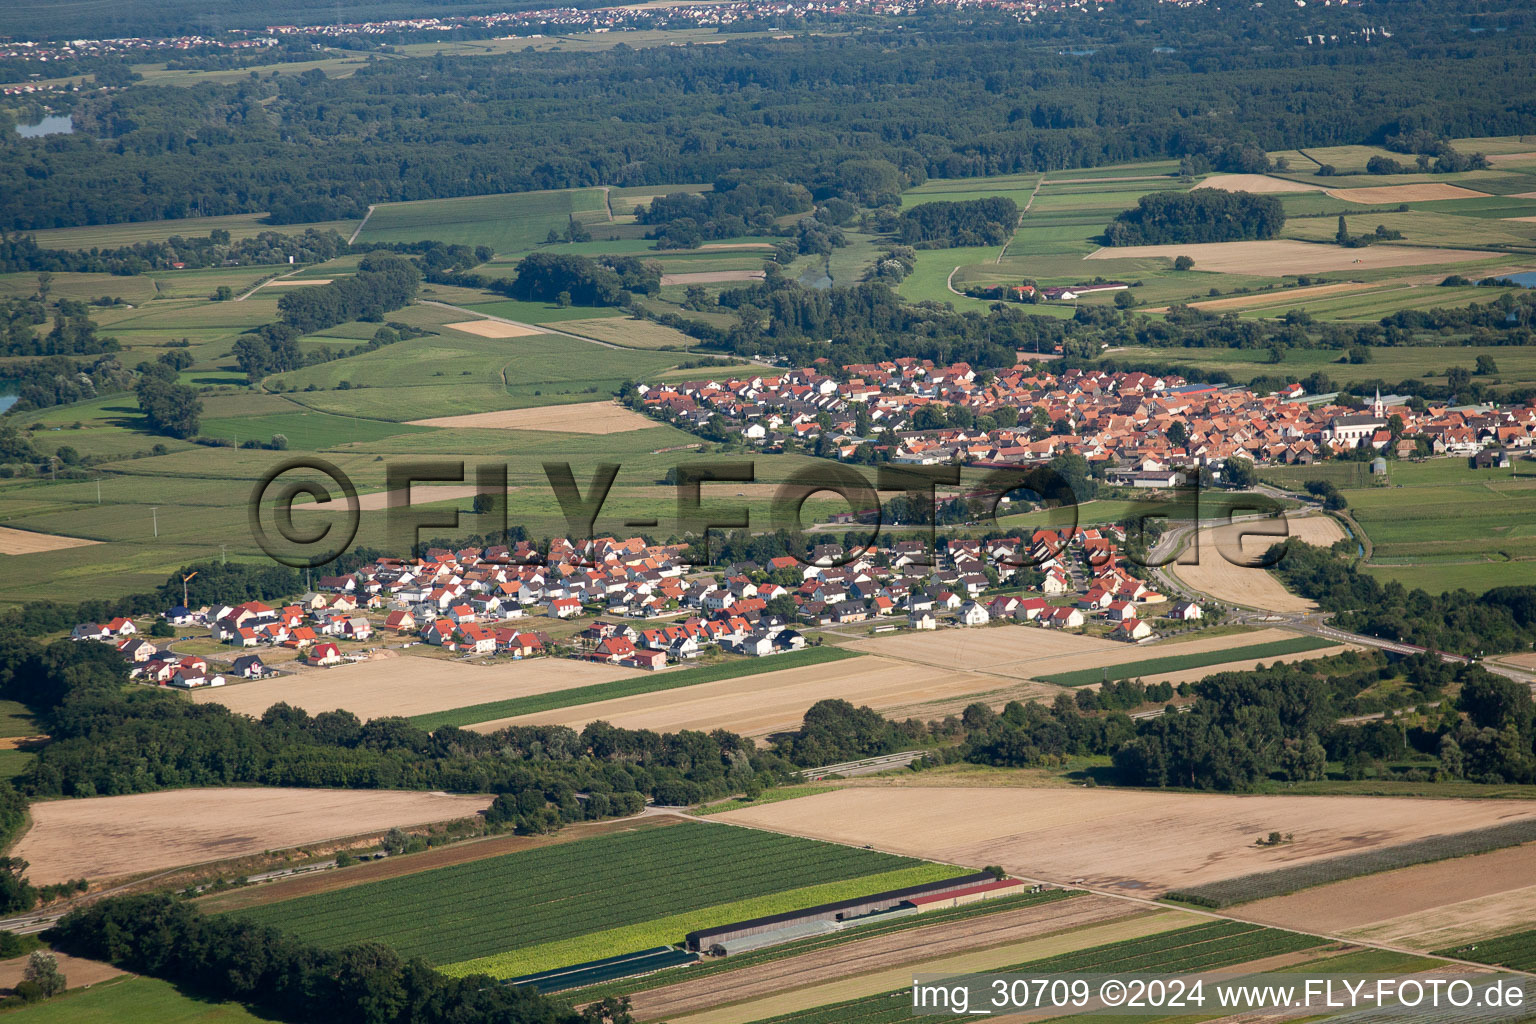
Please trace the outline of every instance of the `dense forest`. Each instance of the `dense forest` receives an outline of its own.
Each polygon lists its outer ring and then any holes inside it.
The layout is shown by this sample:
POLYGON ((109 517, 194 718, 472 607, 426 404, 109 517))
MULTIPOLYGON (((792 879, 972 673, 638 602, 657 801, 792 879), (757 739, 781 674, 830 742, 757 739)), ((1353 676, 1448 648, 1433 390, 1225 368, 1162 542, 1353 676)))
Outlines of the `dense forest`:
POLYGON ((1341 8, 1184 9, 1132 0, 1043 30, 998 11, 930 16, 910 25, 718 45, 374 62, 343 78, 318 73, 181 87, 139 85, 73 99, 77 133, 30 140, 0 132, 0 227, 11 230, 266 210, 283 223, 361 216, 368 203, 545 188, 711 181, 727 173, 767 174, 804 185, 818 198, 856 190, 841 165, 885 160, 910 184, 933 176, 970 177, 1193 155, 1217 164, 1237 141, 1268 149, 1360 143, 1423 128, 1448 137, 1536 131, 1536 60, 1529 43, 1536 12, 1525 6, 1445 8, 1425 0, 1341 8), (1393 35, 1323 48, 1300 42, 1324 22, 1334 29, 1390 21, 1393 35), (1083 41, 1078 51, 1038 45, 1042 30, 1083 41))
POLYGON ((1117 246, 1220 242, 1275 238, 1286 221, 1282 206, 1276 196, 1210 189, 1199 189, 1189 192, 1160 192, 1142 196, 1134 208, 1121 212, 1103 233, 1104 245, 1117 246))
POLYGON ((1004 196, 969 201, 924 203, 904 211, 900 216, 898 227, 900 242, 918 249, 990 245, 1001 245, 1011 238, 1019 220, 1019 209, 1013 200, 1004 196))

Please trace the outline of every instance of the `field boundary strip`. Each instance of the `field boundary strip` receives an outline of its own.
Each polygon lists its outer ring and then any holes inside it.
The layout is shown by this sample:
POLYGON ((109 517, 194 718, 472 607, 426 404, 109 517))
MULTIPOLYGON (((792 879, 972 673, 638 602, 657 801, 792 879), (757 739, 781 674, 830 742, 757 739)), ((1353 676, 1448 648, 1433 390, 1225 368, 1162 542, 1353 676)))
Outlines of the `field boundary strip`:
POLYGON ((1280 656, 1337 646, 1336 641, 1310 637, 1299 637, 1289 640, 1182 655, 1174 655, 1100 669, 1087 669, 1037 676, 1038 680, 1068 687, 1077 687, 1102 681, 1113 682, 1247 660, 1280 656))
POLYGON ((429 731, 449 726, 462 727, 484 722, 719 681, 773 671, 817 665, 862 656, 858 653, 824 646, 751 660, 682 670, 595 684, 413 716, 410 722, 429 731))
POLYGON ((1166 893, 1165 898, 1214 909, 1291 893, 1303 889, 1365 875, 1476 854, 1536 841, 1536 819, 1508 823, 1487 828, 1430 837, 1416 841, 1265 872, 1253 873, 1166 893))

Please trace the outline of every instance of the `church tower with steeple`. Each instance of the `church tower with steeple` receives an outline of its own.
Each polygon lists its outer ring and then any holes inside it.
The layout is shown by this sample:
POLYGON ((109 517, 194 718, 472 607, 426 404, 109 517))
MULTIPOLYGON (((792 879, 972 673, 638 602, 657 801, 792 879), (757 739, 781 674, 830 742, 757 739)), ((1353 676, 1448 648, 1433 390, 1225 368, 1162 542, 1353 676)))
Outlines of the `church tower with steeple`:
POLYGON ((1378 387, 1375 392, 1375 397, 1372 409, 1375 417, 1385 419, 1385 407, 1382 401, 1378 387))

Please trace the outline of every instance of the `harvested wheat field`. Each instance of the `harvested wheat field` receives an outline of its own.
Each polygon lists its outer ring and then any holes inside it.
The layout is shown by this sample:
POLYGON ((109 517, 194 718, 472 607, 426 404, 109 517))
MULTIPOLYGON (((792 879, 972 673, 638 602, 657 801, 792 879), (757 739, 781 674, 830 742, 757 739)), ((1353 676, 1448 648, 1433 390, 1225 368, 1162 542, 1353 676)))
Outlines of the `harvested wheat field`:
POLYGON ((1265 241, 1102 247, 1083 258, 1090 260, 1126 259, 1160 257, 1172 260, 1181 255, 1192 257, 1196 270, 1273 277, 1327 271, 1433 265, 1482 260, 1499 254, 1485 251, 1381 245, 1352 249, 1336 245, 1282 239, 1265 241))
POLYGON ((766 276, 763 270, 732 270, 730 271, 706 271, 663 274, 660 281, 663 286, 674 285, 686 285, 755 280, 761 280, 766 276))
POLYGON ((28 877, 39 885, 83 877, 92 880, 113 878, 282 849, 319 841, 469 817, 490 805, 490 796, 455 796, 422 792, 263 788, 208 788, 106 797, 44 801, 30 806, 32 824, 12 850, 30 863, 28 877))
POLYGON ((487 319, 456 322, 444 325, 449 329, 484 338, 501 339, 539 335, 545 332, 537 328, 524 326, 498 320, 487 319))
MULTIPOLYGON (((474 731, 488 732, 511 725, 557 724, 579 729, 599 718, 622 728, 668 731, 721 728, 756 738, 798 728, 808 707, 822 699, 839 698, 880 710, 947 698, 982 694, 1006 684, 995 677, 957 670, 952 666, 927 666, 874 657, 864 657, 783 670, 621 698, 471 725, 474 731)), ((1031 695, 1048 698, 1059 690, 1044 683, 1028 688, 1031 695)))
POLYGON ((1302 300, 1308 300, 1324 296, 1379 287, 1382 283, 1354 282, 1340 283, 1254 293, 1254 294, 1191 302, 1188 306, 1206 311, 1219 311, 1237 309, 1250 309, 1286 305, 1302 300))
POLYGON ((5 527, 0 527, 0 554, 12 555, 36 553, 97 544, 99 541, 36 532, 5 527))
MULTIPOLYGON (((1050 935, 924 960, 916 963, 782 991, 688 1015, 670 1016, 670 1024, 744 1024, 794 1012, 884 993, 912 985, 913 974, 955 975, 996 971, 1025 962, 1054 957, 1097 946, 1153 935, 1201 923, 1200 919, 1184 911, 1168 910, 1136 915, 1050 935)), ((1000 1019, 1017 1020, 1016 1015, 1000 1019)))
POLYGON ((561 331, 623 347, 639 349, 657 349, 670 348, 685 351, 697 344, 697 340, 671 327, 650 321, 637 320, 627 315, 561 321, 558 326, 561 331))
POLYGON ((1207 188, 1232 192, 1241 191, 1257 194, 1306 192, 1322 190, 1320 186, 1259 174, 1221 174, 1207 178, 1194 188, 1198 189, 1207 188))
MULTIPOLYGON (((127 972, 101 961, 76 957, 63 953, 55 952, 60 972, 64 975, 69 989, 86 987, 118 977, 126 976, 127 972)), ((0 962, 0 989, 12 990, 24 977, 24 972, 29 960, 28 955, 0 962)))
MULTIPOLYGON (((1263 536, 1239 537, 1245 529, 1253 529, 1253 523, 1235 523, 1219 527, 1201 529, 1199 537, 1198 565, 1185 565, 1182 560, 1189 552, 1165 569, 1190 588, 1222 601, 1279 612, 1296 612, 1316 610, 1313 603, 1286 590, 1275 576, 1264 569, 1232 564, 1222 552, 1241 559, 1256 559, 1282 538, 1263 536)), ((1325 516, 1287 517, 1288 534, 1314 545, 1327 546, 1345 537, 1336 520, 1325 516)))
POLYGON ((1044 675, 1105 667, 1157 658, 1209 652, 1293 639, 1296 634, 1278 628, 1148 645, 1137 645, 1020 624, 1012 624, 981 629, 948 629, 855 641, 842 646, 884 658, 999 677, 1000 681, 1036 679, 1044 675))
POLYGON ((302 287, 327 285, 333 283, 332 279, 306 278, 279 278, 264 283, 258 287, 269 288, 302 287))
POLYGON ((722 821, 976 867, 995 863, 1020 876, 1067 884, 1080 877, 1090 887, 1151 896, 1173 889, 1519 820, 1536 819, 1536 802, 1497 800, 1436 800, 1431 815, 1422 800, 1338 796, 1244 796, 1091 789, 914 788, 852 788, 720 814, 722 821), (1294 834, 1294 842, 1271 848, 1255 846, 1254 839, 1273 831, 1294 834))
POLYGON ((925 960, 1088 927, 1146 913, 1131 903, 1091 894, 1053 903, 990 914, 974 919, 920 927, 838 945, 835 956, 816 951, 721 974, 708 975, 631 995, 633 1012, 639 1020, 670 1019, 746 999, 756 999, 799 988, 925 960))
POLYGON ((601 435, 655 427, 658 423, 613 401, 574 404, 467 414, 408 421, 413 425, 461 428, 512 429, 601 435))
POLYGON ((219 703, 237 712, 258 716, 274 703, 285 702, 312 713, 345 708, 364 720, 384 716, 410 716, 644 675, 642 670, 564 659, 544 658, 485 665, 402 655, 320 669, 302 669, 295 674, 192 691, 192 699, 198 703, 219 703))
MULTIPOLYGON (((419 484, 403 489, 358 494, 359 511, 377 511, 441 501, 460 499, 473 496, 478 492, 474 484, 454 485, 419 484)), ((314 503, 313 496, 306 496, 305 500, 295 502, 300 505, 314 503)), ((344 496, 333 496, 333 501, 344 502, 344 496)))
POLYGON ((1446 183, 1424 183, 1417 184, 1337 189, 1326 189, 1326 194, 1334 198, 1360 204, 1375 205, 1458 199, 1486 198, 1489 194, 1446 183))
POLYGON ((1428 950, 1443 948, 1463 940, 1528 927, 1536 912, 1536 844, 1527 844, 1472 856, 1430 863, 1337 882, 1247 904, 1228 912, 1245 920, 1428 950))

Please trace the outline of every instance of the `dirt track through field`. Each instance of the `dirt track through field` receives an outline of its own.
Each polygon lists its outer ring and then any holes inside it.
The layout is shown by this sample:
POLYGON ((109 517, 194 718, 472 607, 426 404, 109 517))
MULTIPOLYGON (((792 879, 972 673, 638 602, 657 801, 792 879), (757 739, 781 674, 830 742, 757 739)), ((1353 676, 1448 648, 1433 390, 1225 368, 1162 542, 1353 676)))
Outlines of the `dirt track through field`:
POLYGON ((4 527, 0 527, 0 554, 12 555, 37 553, 91 545, 101 543, 93 540, 41 533, 4 527))
POLYGON ((508 429, 604 435, 654 427, 658 423, 613 401, 604 401, 448 416, 409 421, 413 425, 458 428, 508 429))
POLYGON ((313 713, 339 709, 349 710, 364 720, 385 716, 411 716, 644 675, 644 671, 566 659, 538 658, 484 665, 405 654, 324 669, 309 669, 290 675, 194 691, 191 698, 198 703, 219 703, 237 712, 258 716, 274 703, 285 702, 313 713))
POLYGON ((83 877, 94 880, 121 877, 401 827, 470 817, 490 804, 490 796, 455 796, 427 792, 262 788, 207 788, 105 797, 43 801, 30 806, 33 824, 14 846, 13 854, 29 862, 28 878, 39 885, 83 877))
MULTIPOLYGON (((1256 527, 1254 523, 1235 523, 1200 531, 1198 565, 1173 564, 1164 570, 1192 589, 1222 601, 1279 612, 1303 612, 1315 610, 1315 603, 1286 591, 1276 576, 1264 569, 1233 564, 1222 552, 1239 559, 1256 559, 1282 538, 1241 534, 1256 527)), ((1345 537, 1336 520, 1325 516, 1287 516, 1288 534, 1310 544, 1327 546, 1345 537)))
POLYGON ((1209 243, 1103 247, 1084 257, 1088 260, 1109 260, 1160 257, 1172 260, 1182 255, 1192 257, 1196 270, 1272 277, 1330 271, 1436 265, 1482 260, 1499 254, 1486 251, 1417 247, 1386 244, 1357 248, 1287 239, 1209 243))
POLYGON ((1362 797, 1248 796, 1083 789, 913 788, 852 788, 720 814, 718 820, 977 867, 995 863, 1020 876, 1067 884, 1080 877, 1094 888, 1152 897, 1165 891, 1513 821, 1536 819, 1536 802, 1497 800, 1437 800, 1430 815, 1423 800, 1362 797), (1257 847, 1254 840, 1273 831, 1294 834, 1294 841, 1277 847, 1257 847))
POLYGON ((1230 911, 1231 915, 1259 923, 1316 931, 1429 950, 1448 946, 1460 941, 1524 927, 1536 916, 1536 844, 1527 844, 1469 857, 1426 864, 1316 887, 1288 895, 1257 901, 1230 911))
POLYGON ((1092 895, 930 926, 913 928, 867 939, 850 941, 825 951, 815 951, 751 967, 699 978, 631 995, 633 1011, 639 1020, 669 1019, 711 1008, 924 960, 1080 929, 1141 913, 1134 904, 1092 895))

